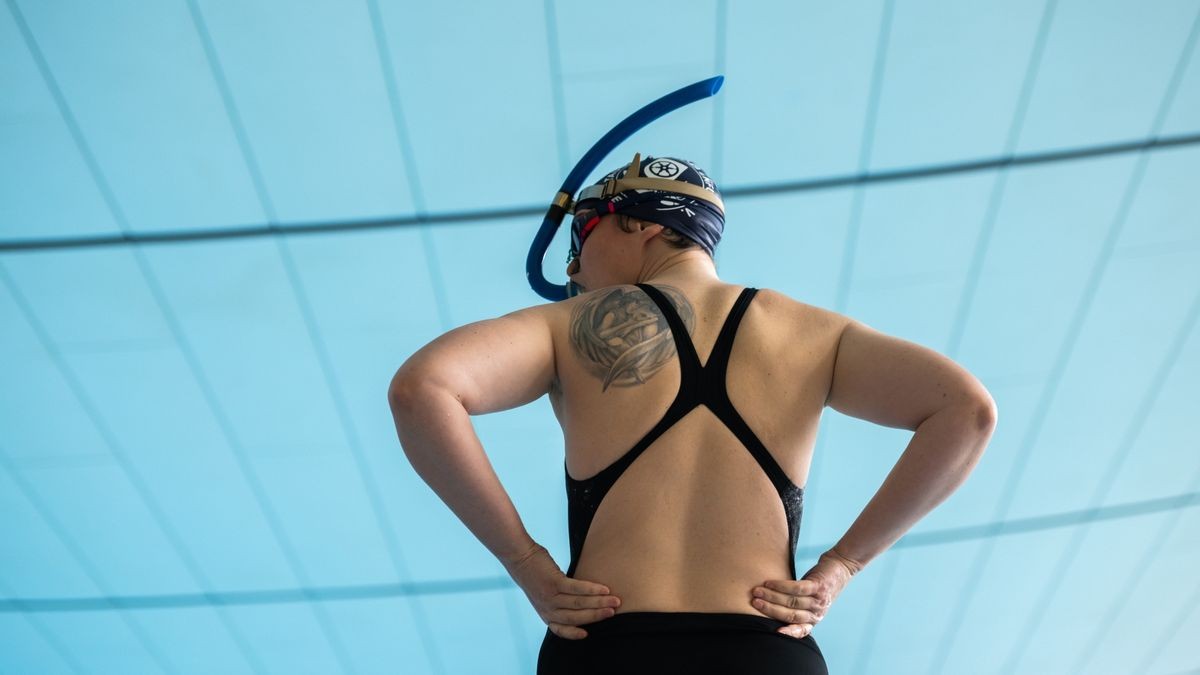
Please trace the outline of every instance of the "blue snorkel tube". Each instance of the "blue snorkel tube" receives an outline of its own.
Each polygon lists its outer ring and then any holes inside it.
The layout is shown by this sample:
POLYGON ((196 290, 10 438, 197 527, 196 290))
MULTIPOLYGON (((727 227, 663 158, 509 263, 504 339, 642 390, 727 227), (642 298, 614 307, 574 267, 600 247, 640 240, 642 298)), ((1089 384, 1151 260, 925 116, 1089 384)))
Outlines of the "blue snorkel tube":
POLYGON ((583 181, 614 148, 644 126, 664 115, 688 104, 713 96, 722 86, 724 76, 717 76, 687 86, 666 95, 648 104, 629 116, 608 132, 587 152, 570 173, 555 196, 533 241, 527 257, 526 270, 528 280, 534 291, 547 300, 559 301, 578 294, 578 287, 570 280, 565 286, 551 283, 544 276, 542 266, 546 252, 565 214, 573 209, 573 199, 583 181))

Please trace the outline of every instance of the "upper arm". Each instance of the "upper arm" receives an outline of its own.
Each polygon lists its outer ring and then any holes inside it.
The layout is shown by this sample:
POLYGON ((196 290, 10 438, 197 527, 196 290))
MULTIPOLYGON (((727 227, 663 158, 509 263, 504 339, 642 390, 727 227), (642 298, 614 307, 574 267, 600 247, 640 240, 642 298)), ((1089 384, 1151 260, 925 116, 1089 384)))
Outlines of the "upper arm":
POLYGON ((926 419, 943 408, 953 405, 968 405, 989 411, 988 415, 994 417, 995 405, 985 387, 969 372, 949 358, 933 350, 903 339, 882 333, 859 321, 849 319, 840 336, 827 405, 842 413, 889 427, 914 430, 926 419))
POLYGON ((414 353, 397 371, 389 387, 389 399, 394 404, 408 393, 431 387, 450 391, 460 400, 470 415, 477 415, 514 408, 537 399, 548 391, 556 373, 551 325, 544 304, 510 313, 496 318, 471 323, 452 330, 435 339, 414 353))

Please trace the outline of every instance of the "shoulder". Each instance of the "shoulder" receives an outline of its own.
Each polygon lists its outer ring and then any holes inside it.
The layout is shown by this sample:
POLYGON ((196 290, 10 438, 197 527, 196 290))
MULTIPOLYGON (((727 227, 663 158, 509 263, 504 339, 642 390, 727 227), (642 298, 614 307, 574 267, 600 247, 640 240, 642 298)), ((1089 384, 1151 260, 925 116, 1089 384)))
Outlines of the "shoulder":
POLYGON ((554 309, 547 311, 558 311, 568 315, 574 314, 582 307, 593 306, 626 298, 631 295, 637 298, 648 298, 647 294, 635 284, 617 284, 592 290, 564 300, 543 305, 554 309))
POLYGON ((595 308, 618 302, 633 294, 649 303, 648 296, 634 284, 621 284, 596 289, 567 299, 539 304, 511 312, 504 316, 539 320, 553 326, 569 320, 583 311, 595 311, 595 308))
POLYGON ((815 332, 839 334, 851 321, 850 317, 822 307, 797 300, 779 291, 768 288, 759 288, 751 305, 771 317, 788 324, 804 327, 809 332, 815 332))

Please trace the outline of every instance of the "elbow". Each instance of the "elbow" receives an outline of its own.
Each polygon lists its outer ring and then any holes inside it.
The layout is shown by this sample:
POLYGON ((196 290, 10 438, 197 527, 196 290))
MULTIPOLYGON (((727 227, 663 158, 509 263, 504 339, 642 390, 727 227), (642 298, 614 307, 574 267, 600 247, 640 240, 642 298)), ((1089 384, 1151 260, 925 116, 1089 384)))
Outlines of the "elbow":
POLYGON ((405 407, 411 399, 413 392, 413 386, 411 378, 403 376, 401 371, 397 371, 389 384, 388 391, 388 399, 389 405, 393 410, 405 407))
POLYGON ((389 385, 387 396, 389 407, 394 410, 402 406, 403 400, 405 395, 403 391, 394 384, 389 385))
POLYGON ((939 409, 935 414, 956 419, 959 427, 965 432, 989 436, 994 431, 998 418, 997 406, 994 400, 986 390, 981 389, 975 392, 964 393, 955 401, 939 409))
POLYGON ((998 418, 997 406, 989 393, 984 391, 962 396, 959 400, 940 409, 936 414, 956 419, 959 427, 964 433, 989 437, 995 429, 998 418))
POLYGON ((433 397, 449 390, 441 379, 430 375, 427 371, 406 370, 402 367, 391 380, 388 390, 388 398, 389 404, 393 410, 407 409, 415 405, 427 403, 433 397))
POLYGON ((984 434, 990 436, 995 429, 998 419, 998 409, 996 404, 990 393, 984 392, 983 398, 976 402, 972 409, 972 419, 975 429, 984 434))

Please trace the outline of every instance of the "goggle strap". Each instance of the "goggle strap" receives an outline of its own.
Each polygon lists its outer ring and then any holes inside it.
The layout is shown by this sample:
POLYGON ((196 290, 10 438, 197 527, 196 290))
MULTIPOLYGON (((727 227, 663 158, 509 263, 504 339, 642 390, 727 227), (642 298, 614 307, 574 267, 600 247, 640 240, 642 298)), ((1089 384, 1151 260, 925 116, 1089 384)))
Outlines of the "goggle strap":
POLYGON ((724 215, 723 200, 710 191, 698 186, 680 181, 643 177, 636 178, 623 178, 609 181, 603 184, 590 186, 582 190, 576 203, 589 199, 604 199, 623 191, 633 189, 646 189, 680 193, 706 202, 714 206, 724 215))

